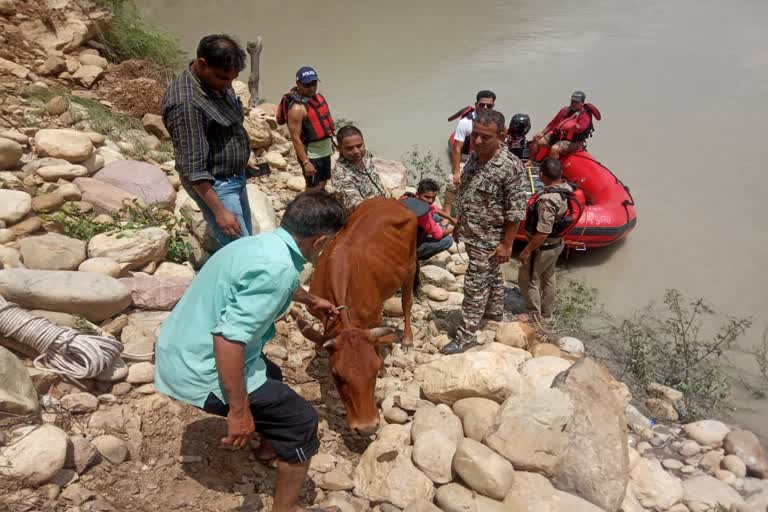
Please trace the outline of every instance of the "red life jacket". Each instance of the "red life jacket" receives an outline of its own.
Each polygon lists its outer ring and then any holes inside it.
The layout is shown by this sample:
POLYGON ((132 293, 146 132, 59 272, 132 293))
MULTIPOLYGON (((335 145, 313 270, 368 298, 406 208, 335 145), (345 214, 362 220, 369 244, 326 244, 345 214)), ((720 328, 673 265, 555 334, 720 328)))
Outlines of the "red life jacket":
POLYGON ((562 108, 559 114, 565 117, 556 128, 556 132, 560 140, 569 140, 573 142, 584 142, 588 138, 592 136, 594 129, 593 119, 601 120, 601 115, 598 109, 590 103, 585 103, 583 112, 578 113, 567 107, 562 108), (582 113, 586 113, 589 117, 590 121, 588 127, 580 133, 573 134, 577 119, 582 113))
POLYGON ((277 110, 276 118, 277 124, 285 124, 287 121, 287 116, 288 112, 294 103, 304 104, 307 114, 302 124, 301 139, 304 144, 328 138, 334 134, 335 129, 335 125, 325 98, 319 93, 309 98, 300 96, 294 88, 291 91, 283 96, 277 110))

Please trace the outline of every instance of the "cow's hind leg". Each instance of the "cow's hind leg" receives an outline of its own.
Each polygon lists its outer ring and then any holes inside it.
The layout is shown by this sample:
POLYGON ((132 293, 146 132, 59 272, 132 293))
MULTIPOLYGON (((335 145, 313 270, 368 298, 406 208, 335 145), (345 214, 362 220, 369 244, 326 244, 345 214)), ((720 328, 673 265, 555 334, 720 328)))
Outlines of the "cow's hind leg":
POLYGON ((413 335, 411 321, 411 313, 413 301, 415 279, 418 271, 418 266, 414 263, 406 274, 405 278, 402 285, 402 306, 404 314, 404 332, 402 345, 405 352, 406 350, 413 345, 413 335))

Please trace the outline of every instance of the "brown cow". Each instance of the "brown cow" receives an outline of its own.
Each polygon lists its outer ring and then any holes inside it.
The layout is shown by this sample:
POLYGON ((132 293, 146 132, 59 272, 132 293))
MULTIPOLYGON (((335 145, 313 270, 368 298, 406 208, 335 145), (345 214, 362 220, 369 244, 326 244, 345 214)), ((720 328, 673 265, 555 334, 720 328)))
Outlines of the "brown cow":
POLYGON ((300 322, 301 331, 307 338, 323 345, 329 352, 331 370, 347 412, 347 424, 350 429, 362 433, 371 433, 378 427, 379 414, 374 395, 377 374, 383 366, 383 361, 376 349, 379 344, 392 343, 394 337, 391 330, 381 328, 383 302, 402 289, 402 305, 405 317, 403 343, 406 347, 412 345, 411 308, 417 269, 416 243, 417 217, 399 201, 393 199, 373 198, 362 203, 350 217, 347 226, 339 232, 319 258, 310 287, 312 293, 328 300, 338 306, 344 306, 337 317, 326 319, 322 336, 305 322, 300 322))

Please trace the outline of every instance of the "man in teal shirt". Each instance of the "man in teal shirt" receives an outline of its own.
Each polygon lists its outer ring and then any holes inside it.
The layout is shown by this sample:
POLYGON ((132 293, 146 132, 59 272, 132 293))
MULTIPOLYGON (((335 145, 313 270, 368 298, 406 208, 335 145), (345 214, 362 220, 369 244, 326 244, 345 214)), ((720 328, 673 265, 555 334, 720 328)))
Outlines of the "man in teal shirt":
POLYGON ((262 348, 275 334, 274 322, 286 312, 293 300, 307 305, 311 313, 337 314, 335 307, 327 301, 309 294, 301 288, 299 276, 307 261, 314 261, 331 238, 346 222, 345 210, 338 202, 326 193, 306 193, 298 196, 286 209, 280 228, 273 232, 242 238, 227 245, 212 256, 192 283, 161 329, 156 348, 156 367, 155 386, 158 391, 211 413, 227 417, 228 436, 221 441, 238 448, 247 447, 254 431, 261 433, 263 441, 262 455, 271 452, 278 458, 275 496, 273 508, 274 512, 294 512, 302 509, 297 507, 298 494, 306 475, 310 459, 319 449, 317 414, 313 407, 282 381, 279 368, 264 358, 262 348))

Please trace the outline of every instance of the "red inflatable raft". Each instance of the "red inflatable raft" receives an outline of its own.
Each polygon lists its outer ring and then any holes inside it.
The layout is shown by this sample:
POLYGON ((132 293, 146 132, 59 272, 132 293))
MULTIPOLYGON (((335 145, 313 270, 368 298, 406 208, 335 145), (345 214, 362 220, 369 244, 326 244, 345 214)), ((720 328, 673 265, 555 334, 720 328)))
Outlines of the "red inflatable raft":
MULTIPOLYGON (((577 195, 580 201, 584 201, 586 205, 583 214, 575 226, 564 237, 567 246, 574 247, 578 250, 607 246, 623 238, 635 227, 637 220, 633 199, 628 188, 607 168, 597 161, 586 151, 578 151, 562 159, 563 175, 565 179, 578 185, 577 195)), ((525 240, 527 235, 521 230, 518 234, 518 239, 525 240)))

